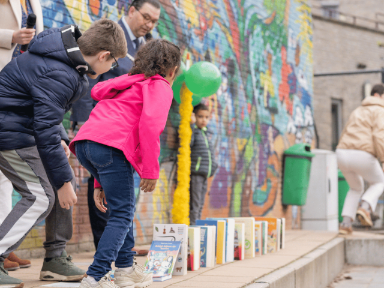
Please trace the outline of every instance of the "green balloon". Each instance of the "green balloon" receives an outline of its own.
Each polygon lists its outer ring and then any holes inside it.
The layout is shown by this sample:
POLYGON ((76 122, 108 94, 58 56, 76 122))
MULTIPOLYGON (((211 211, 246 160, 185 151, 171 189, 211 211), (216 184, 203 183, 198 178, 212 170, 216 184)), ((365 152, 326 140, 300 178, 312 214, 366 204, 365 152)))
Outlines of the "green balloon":
POLYGON ((183 83, 176 85, 175 82, 172 86, 173 94, 173 96, 176 101, 176 102, 180 104, 181 102, 180 91, 182 87, 182 85, 183 83))
POLYGON ((191 67, 185 74, 185 81, 188 88, 191 92, 201 97, 207 97, 212 95, 216 93, 219 88, 221 84, 221 74, 218 68, 214 64, 204 61, 194 63, 191 67))
POLYGON ((194 106, 198 105, 201 101, 203 97, 199 96, 194 94, 192 98, 192 105, 194 106))
POLYGON ((178 75, 175 80, 172 86, 173 94, 174 98, 179 104, 181 103, 180 92, 183 82, 184 84, 185 78, 185 74, 186 68, 183 62, 181 62, 181 66, 179 70, 178 75))

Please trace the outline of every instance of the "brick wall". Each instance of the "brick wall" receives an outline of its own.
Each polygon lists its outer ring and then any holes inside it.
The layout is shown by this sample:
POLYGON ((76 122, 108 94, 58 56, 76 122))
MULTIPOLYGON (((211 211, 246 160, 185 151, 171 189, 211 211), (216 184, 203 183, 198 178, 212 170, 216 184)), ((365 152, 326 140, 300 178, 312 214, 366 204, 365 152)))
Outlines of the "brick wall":
MULTIPOLYGON (((357 67, 359 63, 366 65, 366 70, 382 69, 384 63, 383 58, 384 53, 384 49, 379 47, 378 43, 384 41, 384 32, 369 30, 320 17, 314 17, 314 72, 318 73, 348 71, 358 71, 357 67)), ((332 149, 331 108, 332 99, 337 99, 342 100, 342 127, 346 124, 351 113, 355 109, 360 105, 363 98, 363 87, 365 83, 369 83, 373 85, 381 82, 381 74, 362 74, 364 75, 318 77, 314 77, 314 116, 320 140, 320 148, 330 150, 332 149)))
MULTIPOLYGON (((206 197, 203 217, 214 216, 255 216, 264 215, 286 217, 288 228, 299 227, 300 210, 296 207, 283 208, 281 201, 281 163, 283 151, 294 143, 307 142, 314 145, 314 133, 312 113, 313 80, 312 75, 312 23, 310 9, 306 0, 247 1, 225 0, 196 1, 188 0, 161 0, 162 6, 160 24, 154 32, 154 37, 163 37, 180 45, 184 61, 189 59, 193 62, 205 60, 212 62, 221 70, 223 81, 218 93, 204 100, 211 110, 211 120, 209 127, 213 132, 213 141, 219 168, 215 176, 209 182, 209 192, 206 197)), ((147 243, 151 241, 153 223, 169 223, 173 192, 176 186, 178 135, 177 128, 179 123, 178 104, 173 102, 166 127, 161 137, 160 178, 156 190, 151 194, 139 194, 138 181, 136 176, 137 211, 134 225, 137 243, 147 243)), ((127 11, 128 3, 123 1, 97 0, 90 6, 84 2, 72 0, 42 0, 45 28, 75 23, 82 29, 87 29, 92 22, 104 16, 117 21, 127 11)), ((71 242, 74 248, 89 247, 90 235, 89 221, 87 217, 86 194, 87 172, 78 168, 74 159, 72 163, 76 171, 80 185, 79 202, 74 211, 75 234, 71 242)), ((35 246, 40 246, 43 233, 35 228, 33 232, 38 234, 39 243, 35 242, 35 246)))

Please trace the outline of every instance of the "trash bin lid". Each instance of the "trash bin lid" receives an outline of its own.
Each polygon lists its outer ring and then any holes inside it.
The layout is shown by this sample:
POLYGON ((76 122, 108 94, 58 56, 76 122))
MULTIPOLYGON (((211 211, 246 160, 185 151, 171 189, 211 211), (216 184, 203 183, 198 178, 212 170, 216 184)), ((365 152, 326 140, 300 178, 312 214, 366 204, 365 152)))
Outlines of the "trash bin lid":
POLYGON ((298 143, 300 144, 296 144, 288 148, 284 153, 286 155, 292 155, 306 157, 311 158, 315 156, 315 154, 311 153, 311 147, 309 144, 303 143, 298 143))

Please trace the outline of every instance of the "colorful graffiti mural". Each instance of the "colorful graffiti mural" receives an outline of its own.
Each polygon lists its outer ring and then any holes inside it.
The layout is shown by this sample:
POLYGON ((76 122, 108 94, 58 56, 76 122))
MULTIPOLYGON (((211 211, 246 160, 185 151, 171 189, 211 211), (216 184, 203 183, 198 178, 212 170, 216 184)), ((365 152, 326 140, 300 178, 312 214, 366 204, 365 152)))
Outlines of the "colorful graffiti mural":
MULTIPOLYGON (((314 143, 314 137, 312 97, 313 93, 312 62, 312 23, 310 6, 308 0, 161 0, 161 20, 154 32, 154 37, 162 37, 179 44, 183 52, 184 60, 189 59, 193 62, 204 60, 212 62, 219 67, 224 80, 217 94, 204 100, 211 110, 211 120, 209 127, 213 132, 213 140, 220 168, 209 183, 209 190, 203 216, 236 216, 265 215, 282 208, 280 199, 281 173, 281 157, 284 149, 297 142, 314 143)), ((161 167, 160 180, 155 192, 151 194, 141 194, 136 186, 137 202, 136 234, 138 242, 144 243, 151 240, 153 222, 169 223, 172 199, 176 178, 176 159, 178 143, 177 129, 179 121, 178 104, 173 102, 166 129, 161 137, 161 167)), ((92 22, 104 16, 116 21, 127 12, 129 2, 121 0, 42 0, 45 28, 56 27, 75 22, 83 30, 88 28, 92 22)), ((88 172, 75 168, 80 183, 86 183, 88 172)))

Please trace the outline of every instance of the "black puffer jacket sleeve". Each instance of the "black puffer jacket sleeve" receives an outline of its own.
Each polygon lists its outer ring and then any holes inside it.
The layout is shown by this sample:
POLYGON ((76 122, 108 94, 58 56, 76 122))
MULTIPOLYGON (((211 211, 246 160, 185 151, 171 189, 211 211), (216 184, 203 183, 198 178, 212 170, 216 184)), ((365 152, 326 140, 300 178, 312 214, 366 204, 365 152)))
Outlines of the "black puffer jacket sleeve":
POLYGON ((68 146, 70 142, 69 139, 68 135, 63 125, 64 124, 60 124, 60 134, 61 140, 64 140, 65 141, 68 146))
POLYGON ((57 189, 61 188, 65 182, 70 182, 72 179, 71 169, 67 158, 61 145, 62 133, 62 127, 61 123, 66 111, 66 105, 76 92, 78 83, 74 77, 70 75, 66 71, 60 70, 54 70, 46 73, 39 77, 31 88, 30 93, 34 102, 34 121, 33 125, 34 131, 34 136, 39 153, 48 176, 52 184, 57 189))

